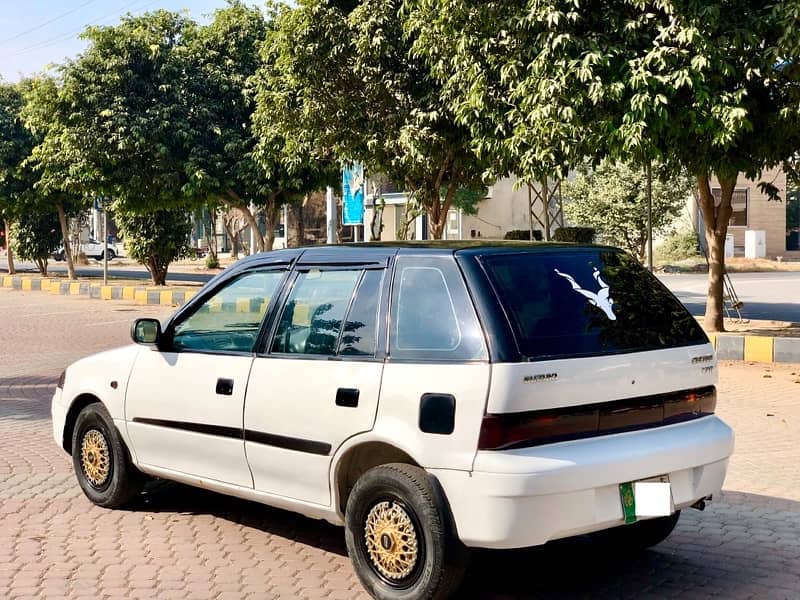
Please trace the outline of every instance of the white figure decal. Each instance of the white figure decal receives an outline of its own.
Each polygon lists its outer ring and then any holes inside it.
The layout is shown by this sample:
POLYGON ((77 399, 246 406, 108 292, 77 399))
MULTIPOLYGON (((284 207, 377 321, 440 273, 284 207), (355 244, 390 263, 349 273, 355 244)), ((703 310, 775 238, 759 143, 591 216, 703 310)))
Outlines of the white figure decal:
POLYGON ((613 299, 609 296, 610 292, 610 288, 600 277, 600 273, 597 268, 594 268, 593 275, 600 287, 597 293, 591 292, 580 287, 580 286, 571 275, 563 273, 554 268, 554 270, 558 275, 568 280, 575 291, 587 298, 590 304, 601 309, 611 321, 616 320, 616 316, 613 311, 613 299))

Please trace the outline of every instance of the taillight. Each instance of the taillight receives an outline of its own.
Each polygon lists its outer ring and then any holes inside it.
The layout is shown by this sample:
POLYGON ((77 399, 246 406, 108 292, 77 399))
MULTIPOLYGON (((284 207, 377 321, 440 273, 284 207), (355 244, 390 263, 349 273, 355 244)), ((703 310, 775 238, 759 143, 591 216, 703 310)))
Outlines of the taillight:
POLYGON ((62 389, 64 385, 65 381, 66 373, 66 369, 61 372, 59 379, 58 378, 57 388, 62 389))
POLYGON ((490 414, 485 415, 482 422, 479 439, 479 450, 500 450, 526 447, 655 427, 694 419, 714 413, 716 402, 715 388, 711 386, 701 389, 587 405, 518 413, 490 414))

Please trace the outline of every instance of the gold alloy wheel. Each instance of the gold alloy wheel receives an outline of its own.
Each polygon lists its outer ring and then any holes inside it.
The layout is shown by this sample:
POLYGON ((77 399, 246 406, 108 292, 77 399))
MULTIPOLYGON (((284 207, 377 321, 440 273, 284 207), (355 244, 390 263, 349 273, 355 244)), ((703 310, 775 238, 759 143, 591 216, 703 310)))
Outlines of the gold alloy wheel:
POLYGON ((366 519, 365 536, 368 553, 374 565, 383 576, 392 581, 398 581, 410 575, 418 561, 418 537, 412 520, 401 506, 393 502, 384 501, 375 505, 368 514, 366 519))
POLYGON ((81 444, 81 463, 84 474, 89 483, 95 487, 100 487, 105 484, 108 478, 110 469, 110 454, 107 441, 104 435, 99 431, 95 429, 91 429, 85 432, 81 444))

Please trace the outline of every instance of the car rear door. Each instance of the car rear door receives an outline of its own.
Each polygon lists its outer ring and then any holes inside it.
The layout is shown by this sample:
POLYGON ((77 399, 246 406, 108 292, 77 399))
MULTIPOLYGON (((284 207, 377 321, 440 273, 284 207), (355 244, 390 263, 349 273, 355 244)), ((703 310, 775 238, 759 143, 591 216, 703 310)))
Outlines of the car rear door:
POLYGON ((334 452, 348 437, 372 429, 377 408, 383 365, 383 355, 379 348, 378 314, 383 310, 388 285, 385 262, 365 265, 298 265, 282 302, 272 334, 253 363, 246 396, 244 415, 247 457, 257 490, 322 505, 330 505, 329 469, 334 452))

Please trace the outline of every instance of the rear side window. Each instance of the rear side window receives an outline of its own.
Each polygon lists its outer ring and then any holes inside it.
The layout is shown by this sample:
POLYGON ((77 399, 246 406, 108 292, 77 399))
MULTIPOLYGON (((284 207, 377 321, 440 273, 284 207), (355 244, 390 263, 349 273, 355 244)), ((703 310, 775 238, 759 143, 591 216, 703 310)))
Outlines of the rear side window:
POLYGON ((299 273, 283 310, 271 349, 273 353, 316 355, 335 355, 344 316, 356 286, 362 274, 361 270, 345 271, 326 271, 312 270, 299 273))
POLYGON ((675 297, 631 256, 617 251, 587 250, 552 252, 525 252, 482 256, 480 260, 504 308, 522 354, 531 359, 542 359, 615 354, 700 344, 708 341, 698 323, 675 297))
POLYGON ((460 273, 453 260, 436 257, 423 258, 400 257, 397 261, 392 297, 392 306, 390 340, 390 353, 393 358, 420 360, 482 360, 487 358, 482 333, 460 273))
POLYGON ((347 356, 374 356, 376 351, 376 338, 379 307, 384 270, 366 270, 364 274, 358 288, 343 328, 339 348, 339 354, 347 356))

